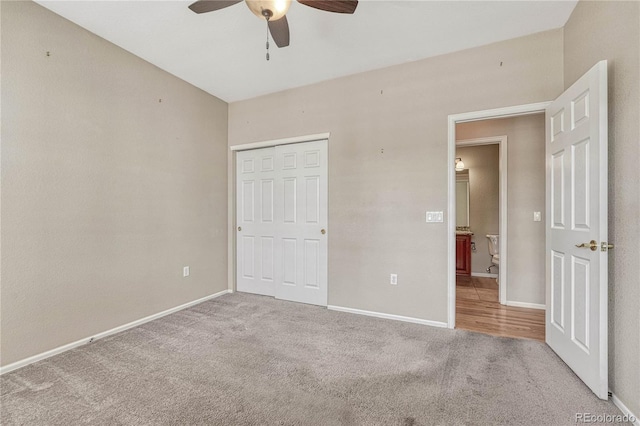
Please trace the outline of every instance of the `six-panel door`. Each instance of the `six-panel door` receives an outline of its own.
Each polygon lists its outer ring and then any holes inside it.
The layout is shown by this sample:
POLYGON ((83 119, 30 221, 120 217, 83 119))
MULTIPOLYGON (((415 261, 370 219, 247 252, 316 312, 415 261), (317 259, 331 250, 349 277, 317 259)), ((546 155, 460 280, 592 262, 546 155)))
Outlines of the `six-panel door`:
POLYGON ((277 180, 275 197, 276 201, 276 232, 280 248, 276 253, 276 263, 279 267, 276 271, 276 281, 275 294, 277 298, 318 305, 327 305, 327 141, 317 141, 304 143, 285 145, 276 147, 276 172, 277 180))
POLYGON ((275 147, 238 152, 236 156, 237 177, 236 182, 237 230, 237 291, 273 296, 275 291, 275 252, 276 248, 274 211, 275 177, 275 147))
POLYGON ((237 290, 266 295, 273 295, 281 299, 326 306, 327 300, 327 141, 325 140, 237 152, 236 202, 237 211, 237 290))
POLYGON ((607 253, 601 249, 601 243, 607 240, 607 67, 604 60, 595 66, 547 108, 546 146, 547 166, 547 213, 548 217, 547 242, 547 290, 546 341, 550 346, 600 398, 607 399, 607 253))

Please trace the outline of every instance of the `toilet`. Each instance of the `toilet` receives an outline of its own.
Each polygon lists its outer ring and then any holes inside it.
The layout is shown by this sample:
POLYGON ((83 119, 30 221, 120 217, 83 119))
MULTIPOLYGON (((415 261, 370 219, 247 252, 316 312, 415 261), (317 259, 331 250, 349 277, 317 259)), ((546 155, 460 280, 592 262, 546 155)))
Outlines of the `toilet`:
POLYGON ((500 264, 499 243, 499 235, 493 234, 486 235, 488 240, 489 252, 491 259, 492 264, 488 269, 487 267, 487 272, 489 272, 491 267, 495 265, 498 269, 500 264))

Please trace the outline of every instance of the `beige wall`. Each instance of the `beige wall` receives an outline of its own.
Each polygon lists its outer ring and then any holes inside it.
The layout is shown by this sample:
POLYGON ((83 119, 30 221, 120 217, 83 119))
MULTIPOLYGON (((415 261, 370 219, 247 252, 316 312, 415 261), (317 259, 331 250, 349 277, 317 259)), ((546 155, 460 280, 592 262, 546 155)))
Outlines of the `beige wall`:
POLYGON ((564 31, 564 72, 565 88, 569 86, 598 61, 608 59, 609 130, 609 237, 616 247, 609 255, 609 310, 610 388, 636 415, 640 415, 640 249, 638 241, 640 234, 640 177, 638 165, 640 158, 640 3, 636 1, 622 2, 603 2, 580 1, 566 25, 564 31))
MULTIPOLYGON (((456 157, 461 157, 469 174, 469 225, 474 234, 472 238, 476 246, 476 251, 472 252, 471 259, 472 274, 477 273, 486 274, 486 268, 492 264, 486 234, 499 234, 499 145, 490 145, 466 147, 460 147, 456 149, 456 157)), ((496 274, 497 270, 493 268, 491 272, 496 274)))
MULTIPOLYGON (((507 197, 507 244, 508 248, 507 271, 507 301, 540 304, 545 304, 545 169, 545 125, 543 113, 510 118, 487 120, 466 123, 462 123, 456 126, 456 135, 458 140, 507 135, 507 168, 508 172, 507 197), (533 222, 533 211, 541 212, 542 222, 533 222)), ((486 243, 483 236, 476 235, 477 247, 486 243)))
POLYGON ((229 108, 229 141, 230 145, 331 131, 329 143, 329 304, 445 322, 447 318, 447 224, 425 224, 425 210, 447 211, 447 115, 457 113, 550 100, 562 91, 562 30, 555 30, 464 51, 338 79, 231 104, 229 108), (398 286, 389 285, 389 273, 398 273, 398 286))
POLYGON ((2 2, 2 39, 2 225, 1 354, 4 365, 226 289, 227 242, 226 175, 227 104, 222 102, 31 2, 2 2), (182 279, 182 266, 191 266, 191 277, 182 279))

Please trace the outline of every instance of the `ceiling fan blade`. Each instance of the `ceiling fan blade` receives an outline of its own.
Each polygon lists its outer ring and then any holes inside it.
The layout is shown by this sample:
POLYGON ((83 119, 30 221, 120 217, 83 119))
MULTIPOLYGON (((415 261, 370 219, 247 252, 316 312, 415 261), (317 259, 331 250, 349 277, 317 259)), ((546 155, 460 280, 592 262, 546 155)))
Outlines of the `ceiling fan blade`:
POLYGON ((284 16, 277 20, 268 22, 268 27, 274 41, 279 48, 289 46, 290 39, 290 35, 288 23, 286 16, 284 16))
POLYGON ((304 5, 324 11, 338 13, 353 14, 358 4, 358 0, 298 0, 298 2, 304 5))
POLYGON ((188 6, 192 11, 199 14, 214 11, 228 7, 235 4, 244 1, 242 0, 199 0, 195 2, 188 6))

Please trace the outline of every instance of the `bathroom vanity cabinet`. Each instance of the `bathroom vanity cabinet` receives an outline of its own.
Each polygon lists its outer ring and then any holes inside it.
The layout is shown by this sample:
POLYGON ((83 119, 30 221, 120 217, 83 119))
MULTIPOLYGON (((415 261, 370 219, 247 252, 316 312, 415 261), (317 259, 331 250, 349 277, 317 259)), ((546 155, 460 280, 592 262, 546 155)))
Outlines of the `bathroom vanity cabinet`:
POLYGON ((471 235, 459 234, 456 237, 456 275, 469 276, 471 275, 471 235))

